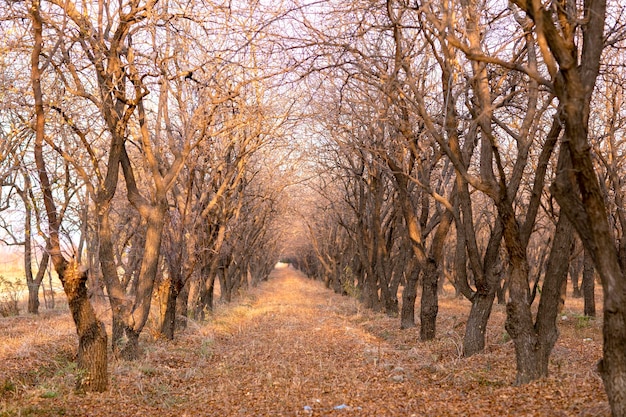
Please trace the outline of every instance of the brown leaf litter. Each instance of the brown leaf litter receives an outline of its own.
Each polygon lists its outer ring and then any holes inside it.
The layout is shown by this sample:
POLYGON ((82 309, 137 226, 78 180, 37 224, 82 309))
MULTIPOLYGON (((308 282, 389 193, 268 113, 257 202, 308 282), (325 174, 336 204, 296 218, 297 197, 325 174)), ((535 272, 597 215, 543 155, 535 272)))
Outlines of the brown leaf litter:
POLYGON ((608 416, 610 412, 595 365, 601 354, 601 320, 588 320, 575 313, 583 310, 579 300, 567 299, 568 306, 560 320, 561 335, 551 359, 551 376, 521 387, 511 386, 515 376, 513 346, 503 330, 504 308, 496 304, 488 330, 486 352, 469 358, 461 358, 462 337, 469 304, 450 295, 441 298, 437 337, 433 342, 420 343, 417 329, 399 330, 399 319, 363 310, 353 299, 333 294, 320 283, 309 280, 291 268, 274 271, 270 280, 251 290, 235 304, 221 307, 207 323, 193 323, 172 342, 142 338, 144 354, 138 362, 112 360, 110 364, 110 390, 101 394, 77 394, 72 389, 76 374, 72 361, 77 341, 67 312, 46 313, 39 317, 23 316, 0 320, 0 416, 446 416, 608 416))

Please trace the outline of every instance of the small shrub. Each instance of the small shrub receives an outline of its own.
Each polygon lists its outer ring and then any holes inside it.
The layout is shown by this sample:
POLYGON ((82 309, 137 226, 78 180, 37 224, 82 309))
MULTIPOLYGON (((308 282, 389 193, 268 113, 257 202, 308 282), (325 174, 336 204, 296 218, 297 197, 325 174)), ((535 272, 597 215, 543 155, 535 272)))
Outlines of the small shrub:
POLYGON ((143 374, 148 377, 151 377, 157 375, 158 371, 154 366, 147 364, 146 364, 139 367, 139 371, 143 374))
POLYGON ((354 274, 352 270, 349 266, 346 266, 342 272, 340 279, 344 293, 350 297, 359 299, 361 294, 360 295, 360 290, 355 284, 355 278, 354 274))
POLYGON ((592 318, 591 316, 583 315, 577 315, 575 316, 576 320, 576 328, 583 329, 581 328, 586 328, 590 326, 592 318))
POLYGON ((20 285, 0 276, 0 316, 5 317, 14 316, 19 315, 19 305, 20 285))
POLYGON ((50 399, 58 397, 59 393, 53 390, 46 390, 48 391, 44 391, 40 396, 41 398, 50 399))
POLYGON ((9 379, 5 379, 3 383, 0 386, 0 396, 4 395, 5 394, 16 392, 17 388, 16 384, 10 380, 9 379))

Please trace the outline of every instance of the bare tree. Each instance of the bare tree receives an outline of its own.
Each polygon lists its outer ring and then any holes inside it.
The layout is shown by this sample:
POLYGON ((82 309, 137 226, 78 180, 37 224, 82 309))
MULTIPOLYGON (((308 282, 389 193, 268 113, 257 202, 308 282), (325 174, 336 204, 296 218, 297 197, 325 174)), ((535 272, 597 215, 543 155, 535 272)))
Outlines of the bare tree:
POLYGON ((80 378, 78 382, 78 388, 88 391, 100 392, 106 390, 108 382, 107 369, 107 335, 103 324, 97 317, 89 300, 86 286, 87 274, 85 270, 81 270, 76 262, 68 261, 61 252, 59 236, 60 222, 49 179, 43 154, 43 147, 45 131, 45 118, 43 96, 41 86, 42 70, 40 64, 40 57, 43 45, 42 30, 42 19, 40 11, 40 3, 36 0, 31 4, 30 13, 33 27, 34 45, 31 60, 31 76, 35 109, 35 131, 34 156, 42 189, 48 223, 50 256, 58 276, 63 285, 79 337, 78 358, 78 368, 85 370, 85 376, 80 378))

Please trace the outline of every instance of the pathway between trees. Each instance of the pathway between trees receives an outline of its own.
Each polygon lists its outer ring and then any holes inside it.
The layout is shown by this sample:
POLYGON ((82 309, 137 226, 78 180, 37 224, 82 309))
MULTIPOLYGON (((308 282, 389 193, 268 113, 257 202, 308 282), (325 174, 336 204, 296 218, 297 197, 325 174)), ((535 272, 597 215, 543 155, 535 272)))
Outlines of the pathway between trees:
MULTIPOLYGON (((440 332, 446 333, 434 343, 416 343, 417 331, 397 331, 397 320, 368 312, 360 312, 354 299, 338 296, 290 268, 273 271, 270 280, 251 290, 250 295, 217 313, 208 325, 188 329, 173 342, 145 341, 143 358, 137 362, 114 361, 111 365, 111 386, 108 393, 79 395, 61 387, 70 373, 61 369, 37 392, 31 392, 19 401, 31 411, 21 408, 20 415, 111 416, 304 416, 334 415, 355 416, 558 415, 609 415, 599 380, 590 369, 581 375, 565 374, 576 380, 562 380, 564 374, 520 388, 509 385, 514 377, 512 346, 504 342, 469 360, 459 358, 454 322, 455 316, 444 317, 440 332)), ((569 357, 581 352, 561 349, 556 351, 556 359, 569 357)))

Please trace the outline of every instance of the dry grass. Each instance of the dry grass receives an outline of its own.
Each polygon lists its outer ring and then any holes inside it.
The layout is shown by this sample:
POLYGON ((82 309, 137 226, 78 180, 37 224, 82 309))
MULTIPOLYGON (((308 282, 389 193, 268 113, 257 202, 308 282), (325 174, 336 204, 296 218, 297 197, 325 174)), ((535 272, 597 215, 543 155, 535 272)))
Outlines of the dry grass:
POLYGON ((513 387, 515 361, 512 344, 503 331, 504 309, 496 305, 487 335, 488 348, 485 353, 466 359, 459 356, 468 302, 452 297, 442 297, 436 341, 419 343, 417 330, 398 330, 399 320, 358 309, 353 300, 330 293, 320 283, 307 280, 291 269, 276 270, 271 280, 252 290, 236 304, 220 307, 208 323, 194 323, 173 342, 143 338, 144 356, 137 362, 112 361, 110 367, 111 389, 105 394, 76 395, 72 390, 74 372, 71 363, 76 341, 68 315, 56 313, 38 318, 24 317, 0 319, 0 332, 3 336, 0 351, 0 416, 123 416, 142 415, 177 416, 307 416, 316 415, 377 416, 456 416, 460 415, 601 416, 610 414, 601 382, 593 367, 601 353, 601 323, 580 318, 580 300, 568 300, 565 319, 561 321, 562 336, 553 353, 550 377, 522 387, 513 387))

